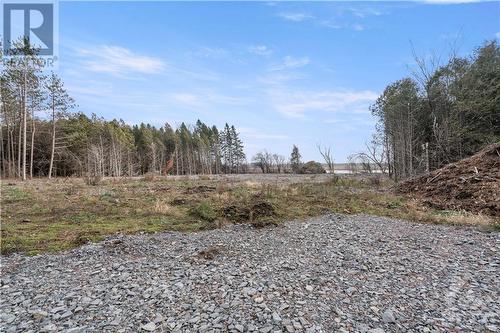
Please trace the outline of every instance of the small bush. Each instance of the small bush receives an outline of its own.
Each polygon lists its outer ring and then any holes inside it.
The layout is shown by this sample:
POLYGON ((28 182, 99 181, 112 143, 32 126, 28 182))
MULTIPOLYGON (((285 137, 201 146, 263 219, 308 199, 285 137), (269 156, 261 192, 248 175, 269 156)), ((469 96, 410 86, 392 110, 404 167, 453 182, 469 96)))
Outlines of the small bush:
POLYGON ((95 186, 99 185, 101 183, 102 179, 102 177, 98 175, 89 175, 84 177, 85 183, 86 185, 95 186))
POLYGON ((217 216, 216 210, 215 210, 209 202, 204 201, 195 207, 191 209, 191 214, 203 220, 208 222, 212 222, 216 220, 217 216))
POLYGON ((369 184, 373 186, 379 187, 381 184, 381 177, 377 176, 374 176, 369 178, 369 184))
POLYGON ((157 174, 153 172, 147 172, 144 176, 144 181, 154 181, 156 177, 157 174))
POLYGON ((163 200, 159 199, 157 199, 154 205, 154 212, 158 214, 167 214, 171 212, 173 207, 170 204, 163 200))
POLYGON ((320 163, 314 161, 310 161, 306 163, 301 167, 300 172, 302 174, 321 174, 326 173, 326 171, 320 163))

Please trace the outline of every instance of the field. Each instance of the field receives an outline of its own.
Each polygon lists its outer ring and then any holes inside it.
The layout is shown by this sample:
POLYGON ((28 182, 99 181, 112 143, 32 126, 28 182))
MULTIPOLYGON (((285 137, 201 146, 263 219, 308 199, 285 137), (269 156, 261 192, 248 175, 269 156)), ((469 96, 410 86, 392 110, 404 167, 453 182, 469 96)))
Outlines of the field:
POLYGON ((230 223, 250 223, 256 227, 278 225, 284 221, 306 218, 330 213, 378 215, 431 223, 472 224, 487 227, 497 226, 497 221, 490 217, 462 212, 435 210, 427 207, 414 200, 392 193, 392 182, 379 176, 367 177, 320 175, 255 175, 168 177, 149 175, 141 178, 107 178, 92 185, 80 178, 62 178, 53 180, 37 179, 25 182, 4 180, 1 185, 2 202, 1 247, 2 254, 21 252, 32 255, 44 252, 54 252, 72 248, 91 241, 99 241, 112 234, 119 233, 128 234, 141 232, 150 233, 162 231, 195 231, 218 228, 230 223))

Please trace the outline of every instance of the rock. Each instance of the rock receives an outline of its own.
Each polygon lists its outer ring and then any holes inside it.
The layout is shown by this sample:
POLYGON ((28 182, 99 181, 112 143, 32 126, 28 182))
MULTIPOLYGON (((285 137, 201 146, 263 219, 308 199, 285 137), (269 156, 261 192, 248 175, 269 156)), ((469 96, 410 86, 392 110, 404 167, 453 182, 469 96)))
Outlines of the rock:
POLYGON ((257 292, 258 291, 254 288, 244 288, 245 295, 246 293, 249 296, 254 296, 257 292))
POLYGON ((72 316, 72 312, 71 311, 67 311, 63 313, 60 317, 60 319, 64 319, 69 317, 72 316))
POLYGON ((40 310, 35 310, 37 311, 32 311, 31 313, 34 319, 35 319, 39 320, 44 318, 48 316, 48 313, 44 311, 40 310))
POLYGON ((16 318, 17 317, 11 314, 2 313, 1 315, 0 313, 0 320, 6 322, 8 324, 12 323, 16 318))
POLYGON ((371 329, 367 332, 370 333, 385 333, 385 331, 381 328, 373 328, 375 329, 371 329))
POLYGON ((56 325, 51 323, 52 324, 49 324, 41 328, 40 332, 54 332, 58 330, 58 329, 56 325))
MULTIPOLYGON (((411 330, 430 333, 438 329, 444 331, 479 331, 498 332, 500 305, 492 292, 497 289, 498 254, 500 250, 499 234, 479 232, 471 227, 459 228, 443 225, 421 224, 364 215, 355 216, 332 215, 308 220, 306 229, 301 222, 285 223, 277 227, 258 231, 243 224, 195 233, 166 232, 120 236, 116 246, 110 239, 56 254, 29 257, 19 254, 3 256, 0 280, 0 332, 137 332, 223 332, 300 333, 343 332, 376 333, 411 330), (200 260, 192 255, 214 246, 224 249, 220 255, 212 260, 200 260), (399 313, 404 313, 404 322, 398 317, 399 313)), ((152 186, 165 186, 170 182, 155 182, 152 186)))
POLYGON ((81 327, 76 327, 70 328, 65 331, 65 333, 81 333, 85 332, 87 327, 85 326, 79 326, 81 327))
POLYGON ((395 322, 395 318, 393 312, 391 310, 387 310, 383 312, 382 316, 382 320, 386 323, 393 323, 395 322))
POLYGON ((358 324, 357 327, 357 331, 358 329, 359 333, 365 333, 369 332, 370 329, 368 325, 364 324, 358 324))
POLYGON ((156 326, 154 322, 150 322, 146 324, 142 326, 141 325, 141 329, 146 331, 151 332, 156 330, 156 326))
POLYGON ((350 295, 354 294, 355 291, 356 293, 356 288, 352 287, 349 287, 346 291, 347 294, 350 295))

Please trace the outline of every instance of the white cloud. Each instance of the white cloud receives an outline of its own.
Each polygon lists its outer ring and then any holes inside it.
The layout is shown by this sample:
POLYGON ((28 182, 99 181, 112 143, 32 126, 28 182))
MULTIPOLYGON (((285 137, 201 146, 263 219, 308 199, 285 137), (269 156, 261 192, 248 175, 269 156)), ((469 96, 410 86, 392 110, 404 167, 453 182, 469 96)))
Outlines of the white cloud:
POLYGON ((201 101, 199 96, 194 94, 186 93, 174 93, 169 95, 169 96, 172 100, 178 104, 181 104, 187 106, 193 107, 197 107, 202 105, 202 101, 201 101))
POLYGON ((91 80, 86 80, 84 81, 71 82, 67 86, 68 91, 72 94, 90 96, 106 97, 111 95, 113 92, 113 86, 109 83, 102 82, 91 80))
POLYGON ((345 23, 341 24, 334 20, 324 20, 317 23, 320 24, 318 25, 325 27, 333 29, 351 29, 357 31, 361 31, 365 30, 365 26, 361 24, 357 23, 351 24, 347 24, 345 23))
POLYGON ((472 3, 479 2, 482 0, 423 0, 424 3, 433 4, 455 4, 472 3))
POLYGON ((290 56, 286 56, 284 59, 284 66, 287 68, 296 68, 305 66, 309 64, 310 62, 309 58, 307 57, 295 58, 290 56))
POLYGON ((258 78, 258 81, 265 84, 272 85, 278 85, 282 84, 286 82, 302 79, 304 77, 303 76, 296 73, 291 74, 287 73, 279 72, 273 72, 268 75, 261 77, 258 78))
POLYGON ((244 138, 251 139, 265 139, 270 140, 268 139, 279 140, 286 140, 290 138, 290 137, 286 135, 278 134, 265 133, 259 130, 254 128, 244 127, 239 127, 238 129, 240 133, 244 138))
POLYGON ((363 6, 361 7, 353 7, 349 8, 353 15, 360 18, 364 18, 370 16, 379 16, 383 14, 380 10, 373 8, 363 6))
POLYGON ((273 52, 270 48, 264 45, 254 45, 256 46, 252 46, 248 47, 248 51, 251 53, 262 56, 268 56, 272 54, 273 52))
POLYGON ((335 29, 339 29, 343 28, 343 26, 335 21, 333 20, 324 20, 319 22, 319 25, 329 28, 335 29))
POLYGON ((303 67, 309 64, 311 60, 307 57, 299 57, 285 56, 280 64, 274 65, 269 69, 272 71, 278 71, 287 69, 291 69, 303 67))
POLYGON ((500 32, 497 32, 495 35, 497 39, 500 39, 500 32))
POLYGON ((353 24, 352 27, 353 30, 358 31, 362 31, 364 30, 364 26, 360 24, 353 24))
POLYGON ((100 45, 100 46, 85 48, 80 47, 76 50, 79 56, 84 57, 85 59, 83 64, 87 70, 103 73, 116 74, 120 75, 128 73, 132 73, 151 74, 163 71, 166 67, 166 63, 162 60, 158 58, 147 56, 137 54, 130 50, 119 46, 105 45, 100 45))
POLYGON ((214 105, 230 105, 234 106, 247 104, 250 101, 246 98, 223 95, 215 92, 209 91, 200 91, 195 93, 187 92, 183 92, 171 93, 166 96, 170 102, 182 106, 190 108, 205 108, 210 107, 214 105))
POLYGON ((270 92, 270 96, 271 102, 275 110, 288 117, 295 118, 304 118, 306 113, 315 112, 339 112, 353 114, 355 113, 368 112, 369 105, 373 103, 378 96, 375 92, 366 90, 364 91, 325 91, 321 92, 315 91, 297 91, 275 90, 270 92))
POLYGON ((283 12, 285 13, 280 13, 277 15, 286 20, 297 22, 300 22, 314 18, 315 17, 309 14, 305 13, 294 12, 296 13, 288 12, 283 12))
POLYGON ((225 49, 216 47, 200 47, 195 53, 196 55, 201 57, 218 59, 226 57, 230 55, 229 51, 225 49))

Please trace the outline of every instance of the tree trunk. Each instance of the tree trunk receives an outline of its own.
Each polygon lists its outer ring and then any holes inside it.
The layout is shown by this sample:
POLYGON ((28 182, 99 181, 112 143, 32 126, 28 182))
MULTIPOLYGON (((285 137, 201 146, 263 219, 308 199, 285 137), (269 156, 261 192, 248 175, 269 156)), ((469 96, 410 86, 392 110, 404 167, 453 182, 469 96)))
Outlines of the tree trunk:
POLYGON ((27 115, 26 100, 27 80, 26 75, 26 71, 25 69, 24 76, 24 84, 23 99, 22 103, 23 113, 23 146, 22 167, 22 181, 26 180, 26 162, 27 156, 27 115))
POLYGON ((54 158, 55 150, 56 130, 56 124, 55 113, 54 100, 52 103, 52 135, 51 154, 49 168, 48 178, 50 179, 52 176, 54 158))
POLYGON ((19 120, 18 141, 17 163, 17 175, 20 179, 22 176, 21 166, 22 154, 22 113, 21 116, 19 120))
POLYGON ((36 126, 34 116, 34 112, 33 110, 32 121, 32 127, 31 140, 30 159, 30 179, 34 178, 33 177, 33 164, 34 150, 35 134, 36 126))

